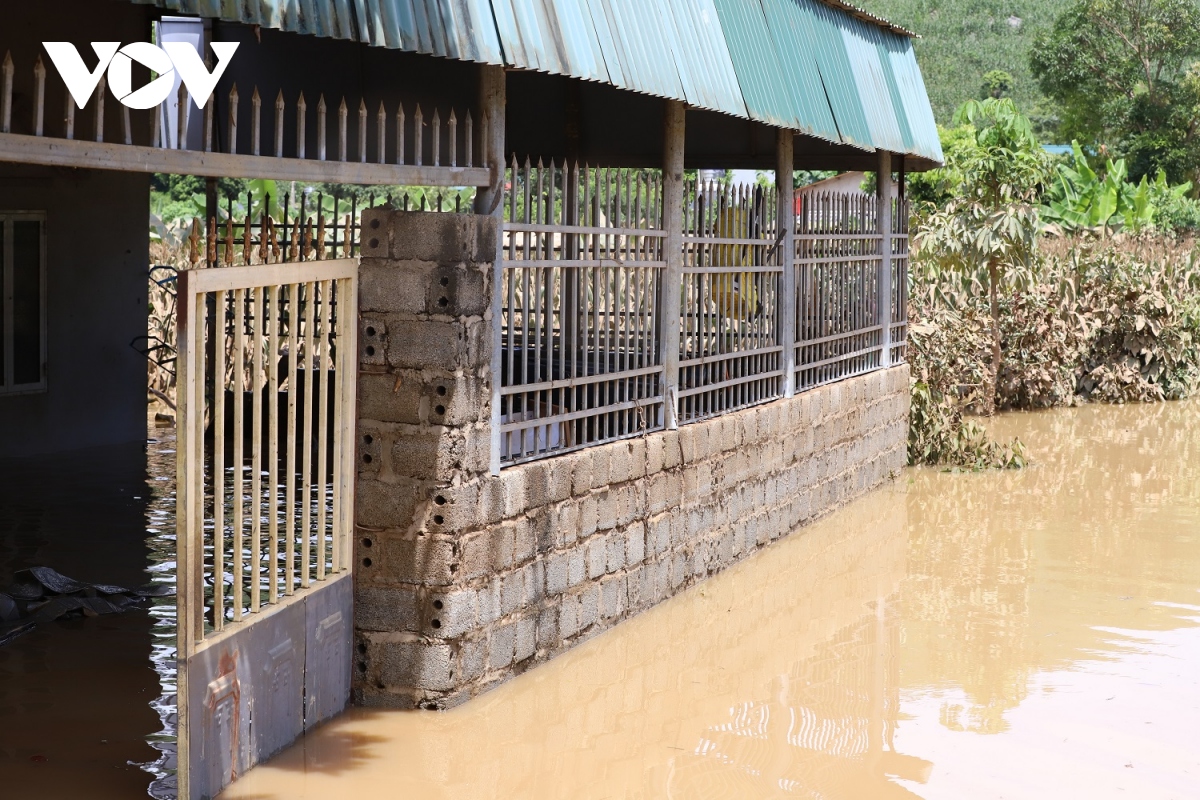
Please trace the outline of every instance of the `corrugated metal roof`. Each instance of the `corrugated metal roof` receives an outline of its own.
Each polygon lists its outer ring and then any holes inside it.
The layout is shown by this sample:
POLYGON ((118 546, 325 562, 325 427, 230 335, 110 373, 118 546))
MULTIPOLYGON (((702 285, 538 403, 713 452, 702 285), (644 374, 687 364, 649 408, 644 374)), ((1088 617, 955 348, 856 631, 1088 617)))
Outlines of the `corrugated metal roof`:
POLYGON ((375 46, 564 75, 667 98, 870 150, 879 148, 941 160, 936 128, 908 32, 840 0, 559 0, 131 0, 175 12, 248 23, 291 32, 358 41, 375 46))
POLYGON ((911 42, 896 36, 883 34, 879 46, 882 59, 886 51, 899 99, 897 107, 903 109, 905 119, 912 138, 912 147, 906 151, 940 163, 945 161, 936 124, 923 79, 911 42))

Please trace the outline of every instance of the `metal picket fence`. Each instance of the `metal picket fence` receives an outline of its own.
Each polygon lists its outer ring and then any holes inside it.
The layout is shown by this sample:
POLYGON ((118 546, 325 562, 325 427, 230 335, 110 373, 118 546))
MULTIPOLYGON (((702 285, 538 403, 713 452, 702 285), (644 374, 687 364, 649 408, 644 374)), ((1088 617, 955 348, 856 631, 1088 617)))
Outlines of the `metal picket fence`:
POLYGON ((661 429, 667 424, 667 397, 674 397, 677 423, 686 424, 843 379, 903 361, 906 352, 908 204, 894 200, 891 235, 880 232, 878 199, 862 193, 806 193, 797 201, 793 252, 784 252, 776 189, 685 180, 682 222, 682 262, 676 286, 664 286, 668 260, 661 172, 513 161, 508 173, 499 307, 496 316, 500 345, 500 464, 506 466, 661 429), (678 382, 670 386, 663 352, 676 343, 664 341, 663 300, 671 290, 680 292, 678 382), (885 242, 890 242, 891 272, 890 314, 885 322, 882 284, 885 242), (795 316, 783 297, 785 268, 795 270, 795 316), (789 375, 784 343, 794 342, 795 370, 789 375), (885 323, 891 339, 885 355, 885 323))

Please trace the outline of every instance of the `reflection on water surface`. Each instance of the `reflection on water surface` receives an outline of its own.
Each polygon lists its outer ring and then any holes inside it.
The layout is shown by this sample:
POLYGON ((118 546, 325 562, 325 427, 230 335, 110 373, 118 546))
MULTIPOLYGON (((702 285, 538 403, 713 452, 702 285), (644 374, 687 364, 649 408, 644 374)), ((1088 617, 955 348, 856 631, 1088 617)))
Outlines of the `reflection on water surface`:
POLYGON ((1098 407, 1006 416, 991 423, 998 434, 1022 436, 1038 463, 1021 472, 968 475, 909 469, 900 480, 700 586, 450 713, 354 710, 233 785, 228 798, 658 798, 1182 798, 1200 796, 1200 430, 1200 403, 1147 407, 1098 407))

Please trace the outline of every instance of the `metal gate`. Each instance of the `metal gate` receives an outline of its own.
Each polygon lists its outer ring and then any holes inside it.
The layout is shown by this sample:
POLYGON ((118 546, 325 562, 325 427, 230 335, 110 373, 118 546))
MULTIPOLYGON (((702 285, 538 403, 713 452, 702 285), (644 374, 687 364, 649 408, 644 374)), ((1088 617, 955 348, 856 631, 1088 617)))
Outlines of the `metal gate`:
POLYGON ((283 749, 309 728, 340 712, 348 703, 351 677, 353 475, 357 309, 357 259, 184 270, 179 274, 178 361, 178 775, 180 800, 212 797, 256 763, 283 749))

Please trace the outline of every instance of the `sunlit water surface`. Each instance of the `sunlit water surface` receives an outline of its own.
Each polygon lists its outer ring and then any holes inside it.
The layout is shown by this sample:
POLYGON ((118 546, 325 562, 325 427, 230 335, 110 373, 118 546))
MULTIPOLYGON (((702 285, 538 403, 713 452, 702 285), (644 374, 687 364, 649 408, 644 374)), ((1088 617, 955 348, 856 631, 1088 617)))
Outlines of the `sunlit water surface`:
POLYGON ((1200 798, 1200 403, 1093 408, 1002 416, 990 425, 998 435, 1021 435, 1036 462, 1022 472, 958 474, 910 468, 901 479, 680 596, 455 710, 446 713, 355 710, 322 728, 227 790, 227 798, 456 798, 871 798, 1200 798))

